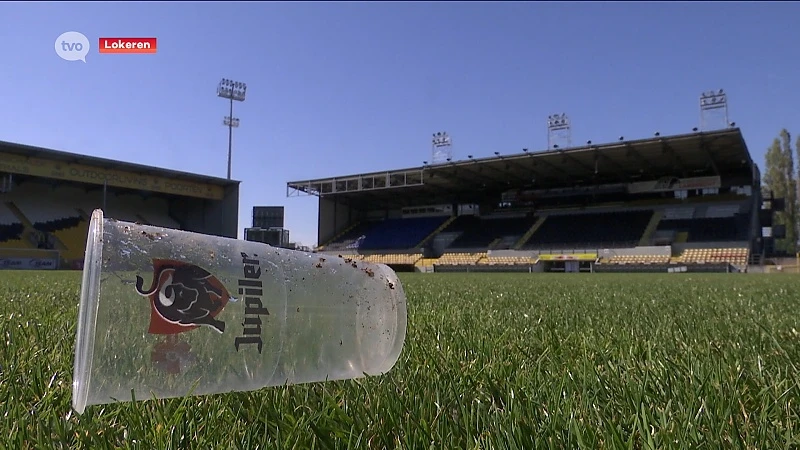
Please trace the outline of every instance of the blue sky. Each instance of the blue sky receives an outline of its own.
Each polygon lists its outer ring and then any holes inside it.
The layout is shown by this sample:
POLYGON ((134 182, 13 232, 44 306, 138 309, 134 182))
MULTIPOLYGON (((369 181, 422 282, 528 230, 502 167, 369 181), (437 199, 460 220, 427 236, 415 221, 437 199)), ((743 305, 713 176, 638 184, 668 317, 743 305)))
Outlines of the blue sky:
POLYGON ((296 241, 315 244, 317 201, 313 198, 285 198, 287 181, 414 166, 430 158, 430 134, 444 129, 453 137, 455 158, 546 148, 546 115, 566 111, 573 121, 573 143, 614 141, 620 134, 629 139, 688 132, 699 123, 698 95, 705 90, 724 88, 729 94, 731 120, 741 126, 753 155, 761 166, 765 149, 784 126, 800 136, 800 51, 799 3, 416 3, 3 3, 0 33, 5 55, 0 81, 4 87, 0 109, 0 139, 96 156, 223 177, 226 173, 227 131, 221 123, 228 107, 214 92, 222 76, 248 83, 248 97, 234 112, 242 121, 234 136, 233 177, 242 181, 239 229, 249 225, 252 205, 286 205, 286 223, 296 241), (158 37, 159 47, 156 55, 102 55, 97 52, 98 37, 158 37), (63 61, 54 53, 54 40, 65 31, 82 31, 93 45, 85 63, 63 61))

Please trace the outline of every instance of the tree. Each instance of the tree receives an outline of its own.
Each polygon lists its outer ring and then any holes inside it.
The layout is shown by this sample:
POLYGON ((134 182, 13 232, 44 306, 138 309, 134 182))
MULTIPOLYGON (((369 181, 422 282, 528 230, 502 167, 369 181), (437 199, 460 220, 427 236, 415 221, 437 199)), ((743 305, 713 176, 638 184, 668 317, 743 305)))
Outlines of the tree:
MULTIPOLYGON (((775 215, 774 225, 785 225, 787 238, 776 240, 775 245, 776 250, 794 253, 797 247, 798 229, 798 191, 800 187, 797 182, 800 177, 800 166, 798 166, 798 173, 795 177, 794 154, 791 146, 790 133, 784 128, 780 133, 779 138, 774 139, 765 156, 765 172, 761 182, 765 188, 772 191, 775 198, 783 198, 785 202, 785 210, 775 215)), ((800 148, 798 148, 798 164, 800 164, 800 148)))
POLYGON ((785 160, 786 184, 787 188, 786 193, 786 250, 793 254, 797 251, 798 229, 798 186, 795 175, 794 158, 794 152, 791 146, 791 137, 789 132, 785 128, 780 132, 781 144, 781 152, 784 156, 785 160))
MULTIPOLYGON (((797 222, 796 226, 798 230, 798 236, 800 239, 800 136, 796 139, 795 149, 797 156, 797 164, 798 164, 796 180, 797 189, 795 191, 795 197, 798 204, 797 209, 797 222)), ((787 132, 787 142, 789 137, 787 132)))

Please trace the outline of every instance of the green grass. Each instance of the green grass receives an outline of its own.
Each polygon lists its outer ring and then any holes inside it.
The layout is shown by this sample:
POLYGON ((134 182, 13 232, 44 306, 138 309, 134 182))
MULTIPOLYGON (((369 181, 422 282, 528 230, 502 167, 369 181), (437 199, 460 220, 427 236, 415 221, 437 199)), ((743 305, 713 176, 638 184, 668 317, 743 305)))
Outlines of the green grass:
POLYGON ((800 362, 800 277, 747 275, 549 275, 463 274, 402 276, 409 303, 409 325, 405 349, 397 366, 386 376, 350 381, 268 388, 260 391, 89 407, 82 416, 70 412, 73 352, 80 279, 78 273, 0 272, 0 296, 6 305, 0 314, 0 449, 105 448, 179 449, 188 448, 256 449, 265 448, 512 448, 711 448, 786 449, 800 446, 800 401, 797 366, 800 362))

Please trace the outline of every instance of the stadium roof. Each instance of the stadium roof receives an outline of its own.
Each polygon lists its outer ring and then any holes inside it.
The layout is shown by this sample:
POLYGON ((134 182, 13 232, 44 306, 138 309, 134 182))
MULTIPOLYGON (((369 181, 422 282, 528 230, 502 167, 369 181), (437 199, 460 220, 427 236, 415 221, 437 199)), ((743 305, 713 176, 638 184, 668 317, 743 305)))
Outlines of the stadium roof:
POLYGON ((521 188, 545 189, 652 180, 667 176, 691 177, 739 175, 751 176, 753 163, 740 129, 733 128, 722 130, 594 145, 588 144, 582 147, 534 152, 524 151, 516 154, 502 155, 496 152, 494 157, 469 159, 404 169, 352 175, 287 183, 287 196, 304 195, 315 195, 362 207, 390 205, 394 207, 457 203, 479 203, 486 200, 492 200, 506 190, 521 188))
POLYGON ((71 164, 78 164, 108 170, 117 170, 137 174, 155 175, 174 180, 180 180, 214 185, 224 187, 234 185, 238 185, 241 181, 172 170, 96 157, 87 156, 55 150, 4 141, 0 141, 0 153, 12 154, 32 158, 39 158, 71 164))

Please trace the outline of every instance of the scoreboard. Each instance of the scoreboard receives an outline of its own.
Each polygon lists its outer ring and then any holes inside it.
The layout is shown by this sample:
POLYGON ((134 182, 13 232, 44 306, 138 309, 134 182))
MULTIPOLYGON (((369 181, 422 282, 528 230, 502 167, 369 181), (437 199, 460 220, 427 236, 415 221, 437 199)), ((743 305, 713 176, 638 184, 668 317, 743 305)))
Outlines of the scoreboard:
POLYGON ((264 228, 254 227, 245 229, 245 240, 253 242, 258 242, 265 243, 272 246, 285 248, 289 246, 289 230, 275 227, 271 228, 264 228))

